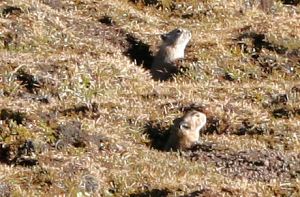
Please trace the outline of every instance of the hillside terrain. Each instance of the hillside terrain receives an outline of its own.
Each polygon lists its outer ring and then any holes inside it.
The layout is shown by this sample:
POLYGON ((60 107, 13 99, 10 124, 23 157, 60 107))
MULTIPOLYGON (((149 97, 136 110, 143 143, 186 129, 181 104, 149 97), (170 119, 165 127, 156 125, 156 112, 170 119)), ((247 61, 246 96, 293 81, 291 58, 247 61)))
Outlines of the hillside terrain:
POLYGON ((300 196, 300 1, 242 1, 223 0, 215 1, 179 0, 175 1, 125 0, 7 0, 0 3, 0 196, 129 196, 133 197, 146 196, 300 196), (160 42, 160 34, 168 32, 178 26, 192 31, 192 38, 187 47, 185 59, 179 62, 180 72, 167 81, 154 81, 149 70, 154 55, 160 42), (162 149, 173 121, 189 109, 196 109, 207 114, 208 121, 201 133, 202 144, 188 151, 182 152, 163 151, 162 149))

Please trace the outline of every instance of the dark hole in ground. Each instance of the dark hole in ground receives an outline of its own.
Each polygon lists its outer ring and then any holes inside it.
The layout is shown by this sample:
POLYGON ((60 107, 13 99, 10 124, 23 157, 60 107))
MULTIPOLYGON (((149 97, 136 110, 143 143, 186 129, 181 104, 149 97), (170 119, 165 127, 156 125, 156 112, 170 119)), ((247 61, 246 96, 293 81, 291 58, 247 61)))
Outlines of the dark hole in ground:
POLYGON ((40 97, 36 97, 35 99, 40 102, 45 104, 49 104, 50 102, 49 97, 45 96, 38 96, 40 97))
POLYGON ((25 113, 17 112, 15 112, 9 109, 2 109, 0 113, 0 119, 3 120, 11 120, 15 121, 18 125, 21 124, 23 124, 25 120, 25 113))
POLYGON ((295 74, 295 69, 299 63, 300 59, 299 54, 299 50, 297 49, 290 50, 285 46, 270 42, 265 35, 266 34, 261 34, 247 31, 240 34, 235 40, 243 51, 245 53, 249 54, 252 58, 253 62, 260 66, 262 71, 264 73, 260 76, 265 77, 273 72, 273 70, 280 70, 284 72, 289 75, 295 74), (271 55, 267 55, 261 53, 262 49, 266 49, 288 59, 288 62, 284 63, 280 61, 280 58, 274 57, 271 55))
POLYGON ((122 29, 113 27, 108 28, 115 34, 107 34, 106 39, 110 41, 114 45, 119 46, 122 50, 124 55, 128 57, 131 61, 135 62, 138 66, 142 66, 145 70, 150 70, 152 77, 155 80, 163 81, 167 80, 172 79, 172 77, 178 74, 185 72, 188 68, 184 66, 182 60, 177 60, 171 63, 164 65, 159 65, 152 68, 152 63, 154 59, 153 53, 150 49, 150 46, 134 36, 133 34, 129 33, 122 29))
POLYGON ((37 101, 44 104, 49 104, 51 101, 51 97, 50 95, 46 95, 32 94, 28 92, 21 92, 18 94, 19 98, 27 100, 30 100, 37 101))
POLYGON ((153 5, 157 5, 159 1, 157 0, 128 0, 131 2, 136 4, 137 3, 141 2, 145 5, 148 6, 153 5))
POLYGON ((137 65, 141 65, 146 69, 151 69, 151 65, 153 60, 153 56, 151 51, 149 45, 144 43, 140 40, 136 38, 132 35, 131 34, 127 34, 126 37, 126 41, 127 41, 129 45, 127 49, 124 53, 127 56, 133 61, 135 61, 137 65))
MULTIPOLYGON (((275 44, 268 41, 267 40, 265 35, 264 34, 260 34, 253 32, 244 32, 246 33, 242 33, 236 40, 240 42, 241 42, 240 45, 244 45, 243 49, 248 49, 246 48, 250 46, 244 46, 246 45, 242 42, 244 38, 245 39, 249 38, 253 40, 252 41, 253 49, 255 49, 253 56, 254 59, 258 58, 257 53, 260 53, 263 48, 273 51, 279 54, 284 54, 287 50, 287 48, 286 47, 275 44)), ((254 51, 250 49, 249 51, 243 51, 245 52, 254 51)))
POLYGON ((93 113, 97 113, 98 111, 98 104, 94 102, 93 103, 89 105, 85 104, 82 104, 76 105, 71 108, 66 109, 61 111, 61 112, 64 116, 68 115, 77 114, 87 115, 89 112, 93 113))
POLYGON ((31 154, 35 152, 35 147, 33 143, 33 141, 29 140, 25 141, 18 149, 18 155, 27 155, 31 154))
POLYGON ((106 39, 111 42, 114 46, 121 48, 123 55, 127 56, 130 60, 134 62, 139 66, 141 66, 146 69, 150 69, 153 59, 152 51, 150 50, 150 46, 142 41, 136 37, 131 33, 121 28, 117 27, 114 26, 114 22, 112 18, 108 16, 104 16, 98 20, 100 22, 107 25, 108 26, 104 28, 107 32, 109 29, 110 33, 105 34, 105 39, 106 39))
POLYGON ((0 148, 0 162, 10 165, 13 164, 13 165, 32 166, 37 165, 38 161, 38 160, 32 157, 32 153, 36 152, 33 144, 32 141, 28 140, 29 141, 26 141, 18 147, 15 147, 19 145, 5 145, 4 147, 3 143, 0 148))
POLYGON ((202 190, 197 190, 188 194, 180 196, 181 197, 217 197, 221 196, 209 189, 200 189, 202 190))
POLYGON ((223 78, 226 80, 231 81, 235 81, 235 79, 234 74, 229 72, 225 72, 223 78))
POLYGON ((166 197, 172 192, 168 189, 151 189, 153 190, 137 193, 131 194, 128 196, 133 197, 166 197))
POLYGON ((36 158, 32 157, 33 153, 36 153, 35 147, 33 143, 34 142, 30 140, 26 140, 23 144, 18 147, 16 156, 11 161, 12 164, 20 165, 30 167, 28 166, 33 166, 38 164, 38 160, 36 158))
POLYGON ((0 144, 0 162, 3 163, 9 164, 10 150, 9 146, 3 145, 5 144, 0 144))
POLYGON ((283 4, 285 4, 297 6, 300 2, 300 0, 281 0, 283 4))
POLYGON ((186 14, 182 14, 181 18, 182 17, 184 19, 188 19, 193 18, 195 14, 193 13, 188 13, 186 14))
POLYGON ((253 124, 252 122, 248 120, 244 120, 242 123, 242 124, 239 129, 236 129, 238 130, 234 132, 234 134, 239 135, 262 135, 267 132, 267 127, 265 127, 258 125, 253 124))
POLYGON ((277 118, 289 118, 291 117, 291 113, 289 109, 285 108, 281 108, 273 110, 273 112, 272 112, 274 117, 277 118))
POLYGON ((115 24, 115 22, 112 18, 112 17, 106 15, 102 17, 98 20, 98 21, 106 25, 110 26, 114 26, 115 24))
POLYGON ((165 1, 165 5, 161 0, 129 0, 129 2, 136 3, 134 4, 141 3, 145 6, 155 6, 156 9, 161 9, 166 8, 170 10, 170 11, 174 11, 176 7, 175 1, 174 0, 170 1, 165 1), (163 7, 164 6, 166 7, 163 7))
POLYGON ((19 158, 13 163, 15 164, 27 167, 34 166, 38 164, 38 160, 30 158, 19 158))
POLYGON ((145 125, 144 130, 144 134, 146 134, 150 140, 150 147, 159 150, 163 151, 169 136, 169 131, 170 129, 165 127, 161 124, 159 123, 149 122, 145 125))
MULTIPOLYGON (((160 123, 156 122, 148 122, 144 127, 144 132, 150 140, 149 145, 152 148, 162 151, 176 151, 178 148, 177 140, 172 143, 168 143, 169 138, 171 137, 171 133, 175 126, 176 129, 178 125, 182 120, 182 117, 177 117, 179 118, 174 119, 172 125, 170 126, 164 125, 160 123)), ((194 146, 198 146, 200 144, 196 143, 195 144, 191 146, 193 147, 187 149, 193 149, 194 146)))
POLYGON ((2 11, 2 15, 5 17, 9 15, 19 15, 23 12, 20 8, 11 6, 6 6, 2 11))
POLYGON ((171 63, 167 63, 155 65, 154 67, 151 67, 151 74, 154 80, 161 81, 165 81, 172 80, 174 76, 179 75, 181 75, 186 72, 189 68, 182 66, 184 65, 184 61, 181 59, 179 59, 171 63))
POLYGON ((40 89, 41 85, 41 81, 40 83, 37 78, 32 75, 27 73, 23 70, 19 70, 16 74, 17 78, 17 80, 21 81, 21 85, 24 85, 29 92, 32 93, 37 93, 38 89, 40 89))
POLYGON ((298 108, 294 109, 295 116, 296 115, 298 115, 299 117, 300 113, 300 108, 296 109, 298 108))

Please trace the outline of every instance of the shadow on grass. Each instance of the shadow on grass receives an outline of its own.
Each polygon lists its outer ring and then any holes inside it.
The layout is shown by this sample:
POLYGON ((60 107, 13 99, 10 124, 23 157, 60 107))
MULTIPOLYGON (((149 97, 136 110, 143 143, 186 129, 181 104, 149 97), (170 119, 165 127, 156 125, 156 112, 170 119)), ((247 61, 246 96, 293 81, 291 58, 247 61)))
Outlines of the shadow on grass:
POLYGON ((116 24, 114 20, 113 21, 112 17, 105 15, 101 17, 98 21, 102 23, 103 24, 107 25, 108 26, 114 26, 116 24))
POLYGON ((298 6, 296 5, 300 4, 300 0, 282 0, 280 1, 284 4, 298 6))
POLYGON ((202 190, 197 190, 188 194, 180 196, 181 197, 217 197, 220 196, 215 193, 211 191, 213 190, 207 189, 200 189, 202 190))
MULTIPOLYGON (((144 0, 142 1, 146 6, 155 5, 156 5, 160 2, 157 0, 144 0)), ((139 0, 129 0, 129 2, 135 3, 139 3, 141 1, 139 0)))
MULTIPOLYGON (((172 193, 169 189, 165 188, 166 189, 153 189, 151 190, 138 193, 130 194, 129 197, 165 197, 169 196, 170 193, 171 197, 173 192, 172 193)), ((180 197, 215 197, 220 196, 216 194, 216 193, 209 189, 200 189, 202 190, 197 190, 185 195, 181 195, 180 197)))
POLYGON ((141 66, 146 69, 151 69, 151 65, 153 60, 153 55, 149 45, 145 43, 141 40, 136 37, 131 33, 121 28, 117 27, 116 28, 116 23, 113 18, 107 15, 105 15, 100 18, 97 20, 101 23, 105 25, 113 32, 116 32, 111 34, 107 34, 107 38, 106 39, 110 41, 118 47, 122 49, 124 55, 128 57, 131 61, 135 62, 138 66, 141 66))
POLYGON ((263 73, 262 76, 267 76, 267 74, 271 74, 274 70, 281 70, 290 75, 295 73, 295 68, 298 67, 300 60, 300 50, 297 48, 293 49, 289 49, 287 46, 281 45, 268 41, 267 37, 263 34, 258 33, 254 32, 242 32, 236 39, 238 42, 238 44, 244 53, 250 54, 253 59, 253 61, 258 63, 262 69, 263 73), (277 54, 278 55, 288 59, 288 63, 283 63, 277 60, 281 59, 270 55, 266 55, 265 53, 261 53, 262 49, 266 49, 277 54), (250 39, 251 43, 244 41, 250 39))
POLYGON ((146 134, 150 140, 150 147, 161 151, 164 151, 164 148, 168 138, 170 132, 170 128, 166 128, 166 127, 159 123, 152 122, 148 122, 144 127, 144 134, 146 134))
POLYGON ((10 150, 8 146, 4 147, 4 145, 0 144, 0 163, 4 163, 8 164, 10 163, 9 158, 10 153, 9 152, 10 150))
POLYGON ((171 11, 174 11, 176 9, 176 5, 175 2, 171 0, 171 1, 152 0, 129 0, 129 2, 136 4, 141 4, 145 6, 152 6, 156 8, 156 9, 160 9, 161 10, 166 8, 171 11))
POLYGON ((126 36, 126 40, 128 43, 128 47, 124 54, 129 57, 132 61, 136 62, 137 65, 142 66, 146 69, 151 69, 151 65, 153 60, 153 55, 151 51, 150 52, 150 47, 149 45, 144 43, 140 40, 135 37, 131 34, 127 34, 126 36))
POLYGON ((159 81, 165 81, 172 80, 174 76, 182 74, 187 70, 186 68, 182 67, 182 60, 177 60, 171 63, 167 63, 155 65, 151 70, 151 74, 154 80, 159 81))
POLYGON ((169 193, 170 195, 171 191, 167 189, 151 189, 153 190, 138 193, 130 194, 129 197, 167 197, 169 193))
MULTIPOLYGON (((237 41, 242 41, 242 40, 247 38, 252 39, 252 43, 253 47, 254 48, 256 53, 260 53, 263 48, 276 52, 277 54, 281 54, 281 55, 286 53, 288 49, 286 47, 272 43, 267 40, 265 35, 254 32, 243 32, 237 39, 237 41)), ((254 59, 258 58, 258 56, 257 54, 253 56, 254 59)), ((243 46, 244 49, 250 47, 248 46, 243 46)), ((243 43, 240 44, 243 45, 243 43)))
POLYGON ((14 111, 10 109, 5 109, 5 108, 0 111, 0 120, 8 121, 11 120, 15 121, 17 125, 24 124, 24 123, 26 119, 26 114, 18 111, 14 111))
POLYGON ((19 15, 24 12, 20 9, 22 8, 10 6, 6 6, 2 11, 2 15, 5 17, 9 15, 19 15))
POLYGON ((41 88, 42 84, 36 77, 30 74, 29 74, 23 70, 19 70, 16 74, 17 80, 21 82, 21 86, 22 85, 27 89, 29 93, 38 93, 38 90, 41 88))
POLYGON ((25 141, 23 144, 16 148, 18 149, 16 150, 13 149, 17 147, 8 146, 10 145, 5 146, 0 144, 0 163, 6 164, 9 165, 18 165, 27 167, 34 166, 38 164, 38 160, 34 158, 30 158, 30 155, 34 152, 35 152, 33 145, 31 141, 25 141))

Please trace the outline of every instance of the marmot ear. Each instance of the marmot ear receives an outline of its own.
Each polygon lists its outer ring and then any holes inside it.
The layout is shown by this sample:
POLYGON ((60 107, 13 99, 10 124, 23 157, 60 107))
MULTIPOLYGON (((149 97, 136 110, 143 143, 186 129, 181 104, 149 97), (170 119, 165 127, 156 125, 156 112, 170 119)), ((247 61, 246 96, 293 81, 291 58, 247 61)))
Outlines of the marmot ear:
POLYGON ((167 35, 166 34, 162 34, 161 37, 162 40, 165 41, 167 37, 167 35))

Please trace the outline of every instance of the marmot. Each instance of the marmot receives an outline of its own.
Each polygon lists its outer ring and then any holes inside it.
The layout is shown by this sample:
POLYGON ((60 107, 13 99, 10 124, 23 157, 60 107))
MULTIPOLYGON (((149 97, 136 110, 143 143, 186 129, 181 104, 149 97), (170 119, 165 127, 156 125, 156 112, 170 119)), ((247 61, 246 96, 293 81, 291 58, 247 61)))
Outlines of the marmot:
POLYGON ((180 28, 177 28, 166 34, 161 35, 162 43, 159 48, 159 50, 155 56, 151 67, 151 73, 153 77, 154 80, 165 80, 169 79, 172 75, 177 73, 178 72, 178 68, 177 68, 175 63, 174 62, 179 59, 183 59, 184 57, 184 51, 187 45, 191 38, 191 31, 180 28))
POLYGON ((206 123, 206 119, 207 119, 205 114, 195 110, 191 110, 186 113, 180 118, 175 120, 173 125, 170 131, 170 135, 168 140, 165 146, 165 150, 175 150, 179 149, 183 150, 187 149, 192 148, 192 146, 200 143, 200 129, 203 128, 206 123))

